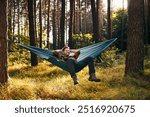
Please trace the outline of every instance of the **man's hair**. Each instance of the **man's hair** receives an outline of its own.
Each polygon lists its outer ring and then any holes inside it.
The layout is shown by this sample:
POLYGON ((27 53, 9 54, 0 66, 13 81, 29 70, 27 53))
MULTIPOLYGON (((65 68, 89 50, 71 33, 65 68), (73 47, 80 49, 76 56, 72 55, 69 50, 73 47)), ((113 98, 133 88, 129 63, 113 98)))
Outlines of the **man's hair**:
POLYGON ((68 48, 70 47, 66 45, 62 48, 62 52, 63 51, 67 48, 68 48))

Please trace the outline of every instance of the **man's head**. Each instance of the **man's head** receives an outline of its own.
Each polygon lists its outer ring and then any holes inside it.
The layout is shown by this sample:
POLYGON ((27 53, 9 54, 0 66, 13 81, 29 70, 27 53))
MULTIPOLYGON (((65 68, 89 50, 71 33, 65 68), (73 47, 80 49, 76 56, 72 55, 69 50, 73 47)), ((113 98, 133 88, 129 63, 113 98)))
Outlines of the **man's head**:
POLYGON ((70 47, 68 46, 64 46, 62 49, 62 50, 65 55, 69 55, 70 53, 70 47))

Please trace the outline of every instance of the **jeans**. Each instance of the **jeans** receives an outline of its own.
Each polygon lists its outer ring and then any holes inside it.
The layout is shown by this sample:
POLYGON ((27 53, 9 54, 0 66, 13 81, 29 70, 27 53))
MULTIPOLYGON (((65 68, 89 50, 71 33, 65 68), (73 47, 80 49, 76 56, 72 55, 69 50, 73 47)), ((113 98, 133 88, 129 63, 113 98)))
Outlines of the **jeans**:
MULTIPOLYGON (((76 76, 76 72, 78 68, 78 66, 75 60, 74 60, 70 58, 71 59, 69 59, 66 61, 67 63, 68 70, 71 76, 71 77, 76 76)), ((80 62, 83 62, 85 64, 81 67, 80 65, 81 70, 82 69, 86 66, 88 65, 89 70, 89 74, 95 73, 95 69, 93 61, 93 58, 92 57, 88 57, 84 59, 80 62)))

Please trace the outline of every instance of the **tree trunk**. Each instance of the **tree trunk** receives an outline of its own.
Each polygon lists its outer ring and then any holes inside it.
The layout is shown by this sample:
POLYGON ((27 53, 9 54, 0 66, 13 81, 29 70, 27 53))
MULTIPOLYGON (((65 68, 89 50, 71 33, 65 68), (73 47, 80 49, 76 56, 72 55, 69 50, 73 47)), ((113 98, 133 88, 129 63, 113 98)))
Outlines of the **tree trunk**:
POLYGON ((84 5, 85 3, 84 16, 84 32, 86 35, 87 31, 87 0, 85 0, 85 1, 84 5))
POLYGON ((16 1, 17 0, 13 0, 13 42, 15 39, 15 28, 16 24, 15 26, 16 22, 16 17, 15 19, 16 15, 15 11, 16 7, 16 3, 15 5, 16 1))
MULTIPOLYGON (((68 44, 68 36, 69 38, 68 33, 69 35, 68 27, 69 23, 67 22, 69 22, 67 18, 65 18, 65 40, 66 38, 65 43, 68 44)), ((65 7, 66 10, 64 11, 68 11, 68 7, 65 7)), ((67 1, 66 3, 67 5, 69 1, 67 1)))
POLYGON ((98 20, 99 32, 98 30, 99 35, 98 33, 99 37, 99 41, 102 41, 103 35, 102 36, 103 32, 103 15, 102 11, 103 7, 103 1, 101 0, 97 0, 97 10, 98 20))
MULTIPOLYGON (((32 46, 36 46, 35 37, 35 29, 34 26, 35 28, 34 24, 35 26, 34 19, 34 15, 33 11, 34 13, 33 8, 33 0, 28 0, 28 10, 29 24, 29 30, 30 44, 32 46)), ((36 66, 38 63, 37 56, 33 53, 31 51, 31 64, 32 66, 36 66)))
POLYGON ((54 4, 52 5, 54 5, 53 14, 53 21, 52 19, 53 23, 52 21, 53 29, 53 49, 56 49, 56 42, 57 38, 56 27, 56 0, 54 0, 54 4))
POLYGON ((20 43, 20 0, 17 0, 17 8, 18 6, 17 11, 18 18, 16 19, 18 19, 17 24, 18 22, 18 43, 20 43))
POLYGON ((81 28, 81 24, 80 20, 81 22, 80 18, 81 20, 80 13, 81 12, 80 9, 81 11, 80 6, 80 0, 77 0, 77 5, 76 3, 77 7, 76 5, 77 10, 73 12, 75 12, 75 19, 74 17, 75 21, 74 19, 75 23, 75 27, 74 25, 75 29, 75 32, 73 33, 78 34, 80 34, 81 28))
POLYGON ((73 35, 73 15, 74 7, 75 3, 74 5, 75 1, 76 0, 70 0, 70 16, 69 29, 69 45, 71 49, 73 46, 72 33, 73 35))
POLYGON ((50 30, 50 17, 49 19, 50 15, 50 4, 51 0, 48 0, 48 6, 47 19, 47 46, 49 50, 50 48, 50 34, 49 36, 50 30))
POLYGON ((0 0, 0 10, 1 8, 0 13, 0 84, 2 84, 6 82, 7 82, 8 78, 8 73, 7 68, 8 70, 7 66, 8 68, 7 55, 8 57, 7 44, 7 0, 0 0))
POLYGON ((39 35, 40 41, 39 40, 40 44, 39 42, 40 48, 42 48, 42 15, 41 4, 41 0, 39 0, 39 19, 40 31, 39 35))
POLYGON ((93 24, 93 41, 95 41, 97 43, 99 40, 99 30, 98 21, 98 17, 95 5, 95 0, 91 0, 92 16, 93 24))
POLYGON ((127 50, 126 61, 125 74, 139 74, 143 73, 144 55, 144 42, 143 44, 144 38, 144 1, 142 0, 136 0, 136 4, 135 5, 135 0, 130 0, 128 8, 128 19, 129 17, 128 26, 129 26, 128 33, 127 50), (140 7, 140 11, 139 9, 140 7))
POLYGON ((124 0, 122 2, 123 6, 122 4, 122 12, 121 16, 122 14, 121 18, 122 16, 121 23, 121 51, 123 51, 124 47, 123 49, 124 36, 124 32, 125 22, 124 21, 125 17, 124 19, 125 14, 124 5, 124 0))
POLYGON ((47 22, 46 19, 47 21, 46 15, 47 17, 46 13, 47 5, 47 0, 44 0, 44 14, 43 12, 44 16, 44 26, 46 30, 47 23, 45 22, 47 22))
POLYGON ((56 44, 56 48, 60 48, 61 44, 61 40, 60 27, 60 15, 61 15, 60 11, 60 7, 61 5, 60 0, 57 0, 57 5, 56 10, 57 8, 56 13, 56 31, 57 35, 56 44))
POLYGON ((26 36, 29 36, 29 30, 28 32, 29 27, 28 24, 28 20, 25 20, 25 24, 24 29, 25 27, 24 32, 25 37, 26 36))
POLYGON ((144 0, 144 17, 145 21, 144 28, 145 28, 144 33, 144 37, 145 35, 144 40, 145 48, 144 49, 145 55, 148 55, 148 0, 144 0))
POLYGON ((62 2, 61 5, 61 12, 60 25, 60 33, 61 39, 60 46, 61 48, 65 46, 64 45, 65 39, 64 40, 65 36, 65 0, 60 1, 62 2))
POLYGON ((34 0, 34 24, 35 36, 35 42, 37 42, 37 27, 36 24, 37 26, 36 19, 36 10, 37 12, 36 7, 36 0, 34 0))
POLYGON ((107 28, 108 34, 108 39, 111 39, 112 37, 112 0, 108 0, 108 4, 107 15, 107 22, 108 28, 107 26, 108 30, 107 28))
POLYGON ((9 39, 8 44, 8 49, 10 52, 10 48, 13 41, 12 38, 12 6, 13 4, 12 0, 9 0, 8 3, 8 41, 9 39))
POLYGON ((148 44, 150 44, 150 0, 148 0, 148 44))
MULTIPOLYGON (((76 17, 75 13, 76 9, 76 0, 73 0, 74 2, 75 3, 71 2, 73 3, 73 7, 72 20, 72 31, 73 29, 72 33, 75 34, 76 22, 75 18, 76 20, 75 16, 76 17)), ((70 2, 70 4, 71 4, 71 3, 70 2)), ((70 8, 70 10, 71 10, 71 9, 70 8)))
MULTIPOLYGON (((23 35, 23 30, 24 32, 23 26, 24 28, 24 24, 23 19, 24 21, 23 10, 24 10, 23 7, 23 2, 20 2, 20 8, 21 6, 20 13, 20 35, 23 35)), ((21 40, 20 39, 20 41, 21 41, 21 40)))

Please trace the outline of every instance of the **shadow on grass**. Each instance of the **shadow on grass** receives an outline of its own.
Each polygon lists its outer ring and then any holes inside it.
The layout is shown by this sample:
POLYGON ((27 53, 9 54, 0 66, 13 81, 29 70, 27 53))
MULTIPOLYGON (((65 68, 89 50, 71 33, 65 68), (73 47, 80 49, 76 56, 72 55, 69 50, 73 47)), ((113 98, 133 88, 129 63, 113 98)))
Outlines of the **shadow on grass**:
POLYGON ((68 74, 67 72, 57 68, 56 66, 56 68, 48 69, 44 69, 36 67, 26 66, 28 67, 22 67, 21 69, 17 69, 9 70, 9 76, 12 78, 16 77, 21 78, 28 78, 26 77, 31 78, 38 78, 36 77, 41 78, 49 78, 47 77, 51 78, 55 78, 59 76, 68 75, 68 74))
POLYGON ((9 70, 9 76, 12 78, 16 76, 21 73, 20 70, 21 69, 17 69, 13 70, 9 70))

